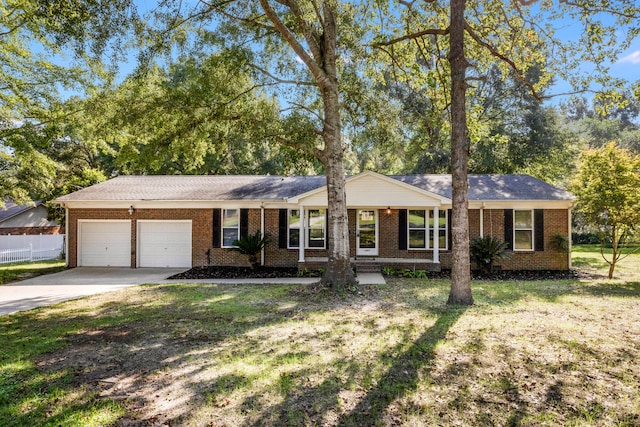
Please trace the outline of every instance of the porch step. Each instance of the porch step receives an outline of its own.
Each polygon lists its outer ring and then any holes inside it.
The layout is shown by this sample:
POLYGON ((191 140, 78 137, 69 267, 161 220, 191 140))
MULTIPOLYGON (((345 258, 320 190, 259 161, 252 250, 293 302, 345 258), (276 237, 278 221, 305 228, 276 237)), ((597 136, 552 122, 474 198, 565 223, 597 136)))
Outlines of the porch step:
POLYGON ((379 263, 371 262, 368 262, 364 263, 356 263, 355 266, 356 271, 358 274, 365 273, 381 273, 381 266, 379 263))

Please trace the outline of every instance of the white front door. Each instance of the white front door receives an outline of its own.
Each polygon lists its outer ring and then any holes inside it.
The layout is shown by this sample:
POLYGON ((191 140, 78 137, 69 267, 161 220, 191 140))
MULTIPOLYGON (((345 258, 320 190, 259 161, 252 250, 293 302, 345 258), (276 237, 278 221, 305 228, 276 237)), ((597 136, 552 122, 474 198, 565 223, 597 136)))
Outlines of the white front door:
POLYGON ((375 209, 362 209, 357 211, 357 238, 356 247, 357 245, 356 255, 361 256, 378 256, 378 211, 375 209))

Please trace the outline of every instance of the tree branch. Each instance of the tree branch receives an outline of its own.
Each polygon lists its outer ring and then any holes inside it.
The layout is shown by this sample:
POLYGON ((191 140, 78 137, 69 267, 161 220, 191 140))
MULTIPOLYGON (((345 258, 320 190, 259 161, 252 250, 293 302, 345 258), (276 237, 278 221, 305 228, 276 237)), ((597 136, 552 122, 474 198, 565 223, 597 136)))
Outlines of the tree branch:
POLYGON ((417 32, 412 34, 408 34, 388 41, 382 42, 373 43, 372 46, 375 47, 387 46, 398 43, 403 41, 410 40, 422 37, 426 35, 430 35, 443 36, 449 34, 449 28, 445 29, 428 29, 417 32))
POLYGON ((316 80, 319 81, 326 78, 326 75, 324 71, 314 59, 309 54, 300 43, 295 36, 284 24, 269 3, 269 0, 260 0, 260 3, 267 16, 271 21, 276 29, 290 46, 296 54, 307 66, 316 80))
POLYGON ((270 135, 279 143, 288 147, 295 148, 293 149, 299 150, 320 160, 321 160, 324 154, 323 154, 322 150, 315 148, 308 147, 295 142, 283 137, 280 135, 270 135))
POLYGON ((467 22, 465 28, 466 32, 480 45, 484 47, 488 50, 491 55, 499 59, 508 64, 515 74, 516 79, 529 88, 529 89, 536 100, 541 101, 543 98, 535 89, 533 84, 528 81, 520 72, 517 66, 514 61, 509 58, 505 55, 500 53, 492 46, 488 43, 481 39, 473 30, 467 22))
POLYGON ((257 70, 264 74, 278 83, 299 85, 316 87, 316 84, 313 82, 304 81, 296 80, 289 80, 280 78, 272 74, 266 70, 254 64, 248 64, 248 66, 257 70))

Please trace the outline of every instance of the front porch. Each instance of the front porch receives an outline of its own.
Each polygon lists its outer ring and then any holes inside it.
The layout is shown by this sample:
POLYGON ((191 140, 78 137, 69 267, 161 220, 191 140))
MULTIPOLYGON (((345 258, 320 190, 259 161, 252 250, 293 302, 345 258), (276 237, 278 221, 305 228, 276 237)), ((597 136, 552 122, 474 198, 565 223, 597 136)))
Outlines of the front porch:
MULTIPOLYGON (((437 272, 441 271, 441 264, 430 259, 410 258, 367 257, 351 257, 350 261, 352 266, 357 273, 381 272, 383 267, 404 268, 421 270, 437 272)), ((307 257, 305 261, 297 263, 300 270, 309 269, 309 270, 323 268, 328 261, 328 257, 307 257)))

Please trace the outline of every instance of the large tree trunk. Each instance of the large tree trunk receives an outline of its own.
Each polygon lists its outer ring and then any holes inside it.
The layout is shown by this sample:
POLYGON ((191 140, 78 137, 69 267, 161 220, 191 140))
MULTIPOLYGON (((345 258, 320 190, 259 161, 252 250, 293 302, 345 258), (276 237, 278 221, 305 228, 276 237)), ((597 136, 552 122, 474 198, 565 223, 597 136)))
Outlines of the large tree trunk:
POLYGON ((465 102, 466 94, 466 69, 468 65, 464 54, 465 0, 451 0, 450 5, 450 47, 449 60, 451 68, 451 109, 452 131, 451 154, 452 190, 452 255, 451 288, 447 304, 473 305, 470 270, 468 212, 468 133, 465 102))
POLYGON ((290 31, 274 10, 269 0, 260 0, 263 10, 287 43, 306 65, 313 76, 322 97, 324 113, 322 131, 324 147, 317 155, 324 167, 327 179, 328 201, 328 222, 325 236, 328 240, 328 262, 322 282, 341 293, 350 285, 357 283, 350 267, 350 256, 345 185, 345 173, 343 161, 343 149, 341 137, 341 125, 337 68, 336 64, 337 28, 336 16, 337 12, 337 2, 326 0, 321 2, 322 19, 320 19, 321 31, 318 31, 317 26, 306 21, 307 17, 296 0, 273 2, 286 6, 291 14, 289 23, 297 22, 298 28, 302 30, 307 46, 312 54, 310 55, 294 33, 290 31))
POLYGON ((327 181, 328 203, 328 261, 322 282, 341 293, 350 286, 356 283, 350 264, 350 256, 345 185, 345 173, 343 161, 343 150, 340 135, 340 124, 339 113, 337 109, 327 108, 327 104, 334 101, 325 99, 325 134, 324 138, 325 144, 323 166, 324 164, 327 181))
POLYGON ((324 111, 323 135, 324 147, 321 159, 324 167, 327 180, 328 208, 327 212, 329 216, 327 230, 329 242, 328 247, 328 263, 322 281, 327 285, 339 292, 343 292, 351 285, 357 284, 350 263, 350 256, 345 181, 345 172, 343 160, 343 149, 341 135, 341 124, 338 83, 336 60, 336 50, 337 32, 334 9, 325 1, 324 8, 323 67, 326 79, 318 81, 322 96, 324 111))

